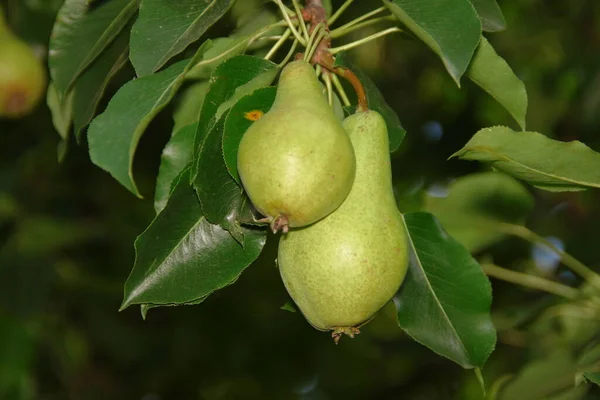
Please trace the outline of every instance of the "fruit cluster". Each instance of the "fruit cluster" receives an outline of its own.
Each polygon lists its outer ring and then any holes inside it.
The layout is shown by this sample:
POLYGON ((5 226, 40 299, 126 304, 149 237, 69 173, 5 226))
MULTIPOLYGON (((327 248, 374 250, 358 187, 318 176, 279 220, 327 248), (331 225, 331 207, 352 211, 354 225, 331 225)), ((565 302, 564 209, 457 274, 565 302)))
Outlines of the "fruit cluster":
POLYGON ((272 109, 249 128, 240 142, 238 157, 238 169, 245 189, 254 206, 266 217, 274 231, 282 231, 278 253, 279 269, 287 291, 310 324, 320 330, 331 331, 336 342, 343 333, 352 336, 382 308, 397 292, 405 276, 408 264, 408 244, 401 214, 397 208, 393 194, 387 128, 382 116, 372 110, 360 111, 340 122, 324 97, 318 78, 310 64, 304 61, 295 61, 283 67, 277 93, 272 109))

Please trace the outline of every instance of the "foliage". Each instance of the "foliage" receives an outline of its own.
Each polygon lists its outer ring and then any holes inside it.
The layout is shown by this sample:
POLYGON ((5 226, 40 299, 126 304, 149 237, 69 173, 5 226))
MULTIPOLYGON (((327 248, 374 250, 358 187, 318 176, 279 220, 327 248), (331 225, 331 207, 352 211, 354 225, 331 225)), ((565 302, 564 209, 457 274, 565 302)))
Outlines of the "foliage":
MULTIPOLYGON (((549 20, 564 10, 566 30, 572 19, 600 18, 600 6, 555 5, 540 14, 514 0, 503 1, 503 13, 495 0, 406 0, 355 2, 343 14, 336 14, 343 2, 332 1, 331 65, 314 39, 313 59, 322 71, 352 71, 363 85, 367 105, 384 115, 389 132, 397 199, 410 237, 412 260, 407 279, 391 304, 355 339, 336 348, 315 332, 294 311, 273 268, 276 239, 259 222, 243 190, 236 167, 238 141, 251 123, 248 112, 267 113, 274 99, 277 73, 302 46, 293 29, 309 44, 298 20, 283 18, 280 2, 213 0, 207 2, 154 0, 69 1, 11 5, 7 12, 16 32, 35 30, 30 21, 42 19, 36 41, 48 43, 50 82, 47 107, 20 121, 0 121, 3 137, 0 184, 0 350, 8 356, 0 362, 0 398, 35 398, 58 390, 76 398, 132 398, 141 390, 171 398, 254 398, 295 396, 394 398, 400 391, 410 398, 480 398, 482 380, 489 398, 593 398, 598 392, 599 275, 582 262, 597 263, 593 238, 599 214, 600 157, 593 133, 597 128, 592 74, 598 73, 583 56, 569 58, 554 50, 587 49, 575 35, 550 39, 549 20), (127 269, 133 263, 120 309, 139 304, 146 322, 137 322, 137 313, 116 313, 127 269), (60 165, 53 159, 55 140, 48 132, 52 123, 58 134, 60 165), (86 161, 86 143, 90 160, 128 190, 124 191, 86 161), (537 65, 529 49, 547 48, 544 61, 537 65), (515 15, 530 14, 536 26, 520 23, 515 15), (252 372, 259 353, 266 360, 252 372), (35 365, 41 359, 59 370, 35 365), (130 371, 135 389, 123 377, 130 371), (356 56, 365 47, 372 57, 356 56), (202 376, 201 384, 192 384, 192 376, 202 376), (447 377, 434 373, 444 367, 447 377), (193 307, 160 307, 199 304, 193 307)), ((325 91, 351 114, 362 100, 354 81, 328 82, 329 72, 322 72, 325 91)), ((284 13, 296 14, 293 2, 284 13)))

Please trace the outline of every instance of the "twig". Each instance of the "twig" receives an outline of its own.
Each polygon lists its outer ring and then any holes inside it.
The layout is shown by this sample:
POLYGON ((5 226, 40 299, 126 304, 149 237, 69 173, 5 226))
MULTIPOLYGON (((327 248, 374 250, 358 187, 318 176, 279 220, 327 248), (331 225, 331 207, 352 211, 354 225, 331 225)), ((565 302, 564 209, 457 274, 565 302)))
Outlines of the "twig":
POLYGON ((519 272, 510 270, 490 263, 482 264, 482 268, 487 275, 493 277, 512 283, 538 290, 544 291, 553 294, 572 300, 579 298, 579 293, 577 289, 540 277, 519 272))

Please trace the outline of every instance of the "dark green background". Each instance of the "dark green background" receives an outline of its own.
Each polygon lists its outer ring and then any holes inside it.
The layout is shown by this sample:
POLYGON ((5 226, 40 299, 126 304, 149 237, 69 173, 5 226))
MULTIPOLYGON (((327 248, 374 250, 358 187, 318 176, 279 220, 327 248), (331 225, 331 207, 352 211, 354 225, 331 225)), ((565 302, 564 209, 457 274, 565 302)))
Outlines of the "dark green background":
MULTIPOLYGON (((289 300, 275 267, 275 241, 271 240, 260 260, 247 269, 236 284, 210 296, 202 305, 153 309, 144 322, 136 306, 118 314, 124 283, 134 262, 133 241, 153 219, 153 181, 158 170, 159 153, 171 133, 171 107, 161 114, 142 139, 134 168, 144 200, 138 200, 88 160, 87 146, 72 143, 64 163, 57 163, 58 137, 45 104, 32 115, 19 120, 0 122, 0 399, 414 399, 482 399, 476 376, 412 341, 397 328, 393 307, 386 309, 353 340, 345 338, 336 347, 327 334, 314 330, 300 315, 279 309, 289 300)), ((505 110, 467 79, 459 91, 435 55, 418 42, 395 35, 353 51, 356 60, 377 83, 409 134, 392 159, 399 205, 404 212, 419 209, 419 194, 434 187, 439 192, 455 177, 484 169, 480 164, 446 159, 483 126, 513 124, 505 110), (442 127, 440 140, 428 134, 433 123, 442 127)), ((525 83, 529 94, 528 129, 565 141, 578 139, 600 152, 600 2, 592 1, 501 0, 509 30, 486 36, 525 83)), ((488 385, 504 374, 517 373, 522 367, 555 349, 577 347, 563 338, 560 325, 538 322, 534 317, 555 298, 494 280, 494 316, 521 318, 518 328, 499 329, 499 342, 483 373, 488 385)), ((532 189, 537 203, 527 225, 541 235, 560 237, 570 253, 594 268, 600 265, 597 228, 600 221, 600 191, 554 194, 532 189)), ((12 27, 44 55, 56 10, 61 1, 5 1, 12 27)), ((496 263, 509 267, 529 261, 530 246, 512 238, 489 250, 496 263)), ((345 21, 379 5, 376 1, 358 1, 344 17, 345 21)), ((230 14, 210 32, 221 35, 235 25, 230 14)), ((130 69, 115 79, 111 93, 129 78, 130 69)), ((565 270, 560 276, 568 285, 578 281, 565 270)), ((596 388, 586 398, 600 398, 596 388)))

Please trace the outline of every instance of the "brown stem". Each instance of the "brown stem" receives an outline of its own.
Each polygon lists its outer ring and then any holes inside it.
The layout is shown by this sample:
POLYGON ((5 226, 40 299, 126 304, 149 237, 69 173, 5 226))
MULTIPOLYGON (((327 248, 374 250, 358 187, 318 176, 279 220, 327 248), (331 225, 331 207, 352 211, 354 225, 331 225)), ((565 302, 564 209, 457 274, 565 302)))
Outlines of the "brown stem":
MULTIPOLYGON (((350 69, 339 66, 335 67, 335 57, 328 51, 331 47, 331 40, 328 34, 319 43, 311 60, 312 64, 318 64, 328 70, 333 72, 349 81, 352 85, 357 95, 358 103, 357 111, 366 111, 368 108, 368 103, 364 87, 359 79, 350 69)), ((330 28, 327 23, 327 16, 321 0, 305 0, 305 7, 302 11, 302 15, 305 21, 311 24, 309 34, 320 24, 322 23, 328 33, 330 28)))
MULTIPOLYGON (((321 0, 305 0, 305 7, 302 12, 304 20, 310 24, 309 34, 312 34, 313 31, 320 23, 328 33, 329 31, 326 13, 321 0)), ((328 51, 331 46, 331 40, 327 34, 318 44, 311 61, 312 64, 319 64, 327 69, 332 70, 334 63, 334 58, 328 51)))
POLYGON ((368 110, 368 102, 365 90, 359 78, 349 69, 345 67, 338 66, 333 69, 333 72, 339 76, 344 78, 351 83, 355 91, 357 96, 358 104, 357 111, 364 111, 368 110))

